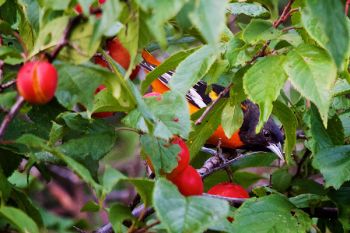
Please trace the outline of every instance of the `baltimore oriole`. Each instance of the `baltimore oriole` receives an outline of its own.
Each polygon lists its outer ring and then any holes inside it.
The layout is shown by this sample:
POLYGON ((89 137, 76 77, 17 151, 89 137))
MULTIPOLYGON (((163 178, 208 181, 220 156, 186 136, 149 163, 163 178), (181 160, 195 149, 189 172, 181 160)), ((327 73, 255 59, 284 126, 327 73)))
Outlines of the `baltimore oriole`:
MULTIPOLYGON (((247 149, 255 151, 262 151, 269 150, 273 152, 284 162, 284 158, 282 150, 282 145, 284 141, 283 135, 275 122, 270 118, 265 124, 260 133, 256 134, 256 127, 258 123, 260 114, 258 106, 248 100, 244 100, 241 104, 244 116, 243 123, 240 129, 229 138, 225 134, 221 124, 218 128, 208 140, 206 144, 217 145, 220 139, 222 148, 235 149, 247 149)), ((224 88, 224 87, 217 85, 212 85, 212 89, 208 94, 206 93, 207 85, 204 81, 200 81, 187 93, 186 97, 188 101, 190 114, 196 113, 199 109, 204 108, 210 104, 224 88)), ((152 91, 154 92, 163 93, 169 90, 168 83, 173 73, 172 70, 163 74, 151 83, 152 91)), ((151 71, 162 63, 154 57, 154 56, 145 50, 142 53, 143 60, 140 65, 148 71, 151 71)))

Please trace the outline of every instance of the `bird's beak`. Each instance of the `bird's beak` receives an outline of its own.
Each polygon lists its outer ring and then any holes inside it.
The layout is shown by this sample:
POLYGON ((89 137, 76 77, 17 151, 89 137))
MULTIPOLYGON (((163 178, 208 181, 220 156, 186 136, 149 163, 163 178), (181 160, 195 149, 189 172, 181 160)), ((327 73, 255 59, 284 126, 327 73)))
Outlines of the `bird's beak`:
POLYGON ((283 152, 281 143, 280 142, 276 144, 270 143, 267 147, 267 148, 277 155, 282 162, 283 163, 285 162, 283 152))

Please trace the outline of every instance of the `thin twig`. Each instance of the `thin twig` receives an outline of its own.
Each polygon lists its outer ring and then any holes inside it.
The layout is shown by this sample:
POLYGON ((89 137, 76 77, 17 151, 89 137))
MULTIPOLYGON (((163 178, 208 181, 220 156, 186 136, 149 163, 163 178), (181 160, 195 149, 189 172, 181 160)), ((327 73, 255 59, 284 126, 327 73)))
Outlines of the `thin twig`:
POLYGON ((284 33, 288 31, 293 30, 302 29, 302 27, 301 27, 289 26, 291 27, 286 27, 282 29, 283 34, 284 33))
POLYGON ((310 150, 306 150, 299 162, 297 162, 297 170, 294 175, 293 178, 293 180, 299 176, 301 172, 302 166, 303 164, 306 160, 311 154, 311 151, 310 150))
MULTIPOLYGON (((273 27, 276 28, 282 23, 286 21, 292 13, 293 13, 299 10, 297 8, 291 9, 291 6, 295 0, 289 0, 289 1, 283 10, 283 11, 279 18, 273 23, 273 27)), ((249 61, 245 63, 249 65, 255 62, 258 58, 263 57, 268 54, 266 52, 266 51, 271 41, 269 40, 267 41, 266 41, 262 48, 261 47, 260 51, 249 61)))
POLYGON ((24 103, 25 102, 23 97, 19 95, 15 103, 12 107, 9 112, 4 118, 1 124, 0 129, 0 142, 1 142, 5 133, 5 131, 7 128, 9 124, 15 116, 20 109, 21 107, 24 103))
POLYGON ((230 85, 226 87, 223 91, 220 92, 217 98, 208 106, 200 117, 196 120, 195 125, 197 125, 201 124, 204 119, 210 112, 218 102, 218 101, 226 95, 229 91, 233 84, 231 83, 230 85))
POLYGON ((281 15, 280 16, 273 24, 273 25, 276 29, 280 24, 285 22, 289 17, 291 14, 291 13, 295 12, 294 8, 291 12, 291 6, 295 0, 289 0, 285 7, 284 8, 281 15))
POLYGON ((65 46, 69 45, 69 39, 71 34, 73 30, 84 17, 81 13, 70 20, 68 24, 63 33, 63 35, 60 41, 52 52, 51 54, 47 54, 49 62, 51 62, 57 57, 59 53, 65 46))
POLYGON ((247 65, 249 65, 255 62, 257 59, 266 55, 266 50, 271 42, 270 40, 266 41, 265 43, 258 53, 255 55, 254 56, 250 61, 246 62, 247 65))
MULTIPOLYGON (((7 89, 8 88, 12 87, 16 82, 16 80, 11 80, 11 81, 1 84, 0 85, 0 93, 7 89)), ((0 71, 1 73, 1 68, 0 71)))
POLYGON ((153 223, 146 226, 137 230, 135 233, 141 233, 148 232, 148 228, 149 229, 161 223, 158 219, 157 221, 153 222, 153 223))
MULTIPOLYGON (((144 207, 144 205, 140 205, 132 211, 132 215, 138 218, 139 218, 144 211, 146 212, 143 214, 143 218, 145 218, 150 215, 154 213, 154 209, 149 207, 147 208, 144 207)), ((114 232, 112 227, 111 223, 109 223, 107 224, 95 231, 93 232, 96 233, 112 233, 114 232)), ((132 226, 130 225, 132 224, 128 221, 124 221, 123 224, 124 225, 128 227, 132 226)))

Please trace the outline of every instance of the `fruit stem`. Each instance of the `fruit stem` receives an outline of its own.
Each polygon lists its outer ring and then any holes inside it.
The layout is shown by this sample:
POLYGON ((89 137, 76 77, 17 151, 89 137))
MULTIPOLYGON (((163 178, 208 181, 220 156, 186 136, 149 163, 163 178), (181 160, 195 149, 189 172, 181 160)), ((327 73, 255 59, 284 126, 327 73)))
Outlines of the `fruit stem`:
POLYGON ((25 102, 23 97, 22 96, 18 96, 16 101, 14 105, 11 108, 9 112, 4 118, 1 124, 0 129, 0 142, 1 142, 7 128, 9 124, 16 115, 24 103, 25 102))

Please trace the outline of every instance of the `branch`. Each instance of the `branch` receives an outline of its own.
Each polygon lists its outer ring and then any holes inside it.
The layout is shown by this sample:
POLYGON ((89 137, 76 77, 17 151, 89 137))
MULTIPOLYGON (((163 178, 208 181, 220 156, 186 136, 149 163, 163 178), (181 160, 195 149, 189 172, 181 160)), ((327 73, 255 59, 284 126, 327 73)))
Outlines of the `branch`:
MULTIPOLYGON (((273 23, 273 27, 276 28, 282 23, 283 23, 288 19, 290 15, 298 10, 297 8, 293 9, 291 9, 291 6, 295 0, 289 0, 289 1, 283 10, 283 11, 279 18, 273 23)), ((262 48, 250 61, 249 61, 245 63, 249 65, 255 62, 259 57, 264 57, 266 54, 266 50, 270 44, 271 41, 269 40, 267 41, 266 41, 262 48)), ((289 28, 288 30, 290 30, 289 28)))
POLYGON ((47 54, 49 62, 51 62, 57 57, 59 53, 65 46, 69 45, 69 38, 73 30, 84 17, 81 13, 70 20, 68 24, 63 33, 63 35, 60 41, 52 52, 51 54, 47 54))
POLYGON ((273 24, 273 25, 276 29, 280 24, 285 22, 293 12, 298 11, 295 9, 291 10, 291 6, 294 2, 296 0, 289 0, 287 4, 284 8, 281 15, 280 16, 273 24))
POLYGON ((204 119, 210 112, 222 97, 224 97, 229 91, 233 84, 231 83, 230 85, 226 87, 223 91, 220 92, 217 98, 208 106, 200 117, 196 120, 195 125, 197 125, 201 124, 204 119))
POLYGON ((282 32, 286 32, 291 30, 295 30, 302 29, 302 27, 290 26, 291 27, 286 27, 282 29, 282 32))
MULTIPOLYGON (((149 207, 147 208, 144 207, 144 205, 140 205, 132 211, 132 215, 136 217, 136 218, 140 218, 141 215, 144 218, 154 213, 154 209, 149 207)), ((92 232, 94 233, 114 233, 111 223, 109 223, 107 224, 95 231, 92 232)), ((128 227, 132 226, 131 225, 131 222, 127 221, 124 221, 123 224, 124 225, 128 227)))
POLYGON ((264 57, 266 54, 266 50, 268 47, 271 41, 270 40, 266 41, 266 42, 261 49, 250 61, 246 62, 247 65, 249 65, 253 63, 260 57, 264 57))
MULTIPOLYGON (((12 80, 6 83, 0 84, 0 93, 1 93, 8 88, 12 87, 16 82, 16 80, 12 80)), ((1 69, 0 67, 0 69, 0 77, 2 72, 1 69)), ((1 77, 0 79, 1 81, 1 77)))
MULTIPOLYGON (((212 167, 209 168, 204 166, 196 171, 201 175, 202 179, 206 178, 206 177, 215 172, 223 169, 229 166, 243 158, 248 156, 251 154, 240 154, 240 155, 230 160, 224 161, 223 163, 213 164, 212 167)), ((211 157, 214 158, 216 157, 211 157)))
POLYGON ((15 116, 20 109, 21 107, 24 103, 24 99, 22 96, 18 96, 16 101, 14 105, 12 107, 9 112, 4 118, 0 126, 0 142, 1 142, 7 128, 9 124, 15 116))

